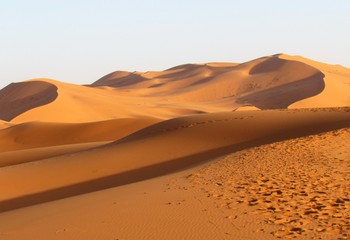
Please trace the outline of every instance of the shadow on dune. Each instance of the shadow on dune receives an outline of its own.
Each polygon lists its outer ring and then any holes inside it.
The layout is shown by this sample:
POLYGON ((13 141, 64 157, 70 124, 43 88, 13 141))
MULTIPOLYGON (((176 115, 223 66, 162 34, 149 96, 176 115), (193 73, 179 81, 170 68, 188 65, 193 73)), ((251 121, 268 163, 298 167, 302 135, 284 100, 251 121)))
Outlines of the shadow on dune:
POLYGON ((257 92, 252 93, 245 96, 240 97, 235 101, 240 104, 247 104, 255 106, 261 109, 283 109, 294 103, 302 100, 308 98, 312 97, 320 93, 324 90, 325 86, 324 77, 326 76, 320 72, 304 79, 268 89, 257 92))
POLYGON ((122 173, 88 181, 43 192, 42 192, 7 200, 0 202, 0 212, 8 211, 29 206, 56 200, 97 191, 119 186, 136 182, 152 178, 174 172, 174 169, 180 170, 195 164, 202 163, 216 157, 246 148, 254 146, 257 143, 245 143, 231 146, 223 147, 180 158, 157 164, 137 169, 122 173))
POLYGON ((252 68, 249 72, 249 74, 259 74, 277 71, 278 70, 282 68, 288 61, 286 60, 280 59, 277 57, 272 57, 274 58, 270 58, 258 64, 252 68))
MULTIPOLYGON (((160 78, 174 78, 173 81, 175 80, 179 80, 193 77, 201 75, 201 71, 205 72, 210 72, 213 78, 221 74, 232 70, 235 69, 235 66, 223 67, 216 67, 208 66, 207 64, 203 65, 189 64, 184 64, 186 65, 182 65, 172 68, 171 68, 163 72, 174 70, 179 70, 178 72, 166 74, 159 77, 160 78)), ((206 79, 208 78, 203 78, 206 79)))
POLYGON ((48 104, 52 102, 56 99, 58 95, 56 86, 52 84, 46 82, 38 81, 27 82, 13 83, 0 90, 0 119, 10 121, 19 115, 29 110, 48 104))
POLYGON ((94 87, 103 86, 116 87, 114 88, 121 87, 126 87, 135 84, 143 82, 149 80, 148 78, 143 77, 138 74, 133 73, 129 73, 124 76, 115 75, 116 71, 103 77, 92 84, 89 86, 94 87))
MULTIPOLYGON (((270 136, 261 137, 256 139, 248 140, 244 142, 223 146, 178 158, 152 165, 136 169, 79 183, 50 190, 49 191, 41 192, 6 200, 0 202, 0 212, 2 212, 60 199, 110 188, 132 183, 160 176, 199 164, 224 155, 247 148, 271 143, 288 139, 310 135, 350 126, 348 119, 333 121, 331 125, 326 121, 322 122, 308 124, 304 126, 299 126, 292 127, 282 133, 277 132, 270 136), (309 125, 313 124, 313 128, 309 125)), ((173 148, 173 146, 168 147, 173 148)))

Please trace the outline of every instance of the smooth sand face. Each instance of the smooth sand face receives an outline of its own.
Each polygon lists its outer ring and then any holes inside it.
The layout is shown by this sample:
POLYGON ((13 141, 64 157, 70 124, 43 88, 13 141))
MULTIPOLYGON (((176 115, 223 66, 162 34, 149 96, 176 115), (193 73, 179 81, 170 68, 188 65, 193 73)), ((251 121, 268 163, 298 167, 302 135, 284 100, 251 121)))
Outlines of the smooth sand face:
POLYGON ((241 64, 229 63, 185 64, 159 72, 112 72, 89 86, 79 86, 48 79, 37 79, 10 85, 0 92, 0 121, 0 239, 270 239, 296 237, 303 239, 321 238, 326 239, 348 238, 349 200, 349 139, 350 119, 349 78, 350 70, 340 66, 332 66, 300 57, 280 54, 261 58, 241 64))

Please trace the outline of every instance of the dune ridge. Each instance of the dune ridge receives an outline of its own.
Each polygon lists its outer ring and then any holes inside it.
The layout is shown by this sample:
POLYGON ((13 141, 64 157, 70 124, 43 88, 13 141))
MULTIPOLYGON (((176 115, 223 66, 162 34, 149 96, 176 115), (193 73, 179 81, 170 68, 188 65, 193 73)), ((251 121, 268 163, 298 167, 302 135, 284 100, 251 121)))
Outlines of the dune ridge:
POLYGON ((260 109, 331 107, 344 107, 350 105, 349 88, 349 77, 350 70, 344 67, 327 65, 297 56, 290 56, 283 54, 271 55, 240 64, 230 63, 185 64, 162 71, 134 72, 117 71, 106 75, 90 85, 80 86, 47 79, 36 79, 6 87, 0 95, 1 119, 9 120, 16 124, 32 121, 79 123, 82 122, 93 122, 121 118, 153 117, 161 119, 166 119, 200 113, 210 113, 224 111, 231 111, 248 105, 260 109), (26 104, 20 108, 14 106, 15 112, 10 112, 8 106, 18 104, 18 100, 24 93, 30 104, 26 104), (50 86, 51 90, 35 92, 37 83, 43 88, 50 86), (13 103, 7 104, 10 98, 4 97, 11 89, 13 103))
POLYGON ((85 150, 95 148, 102 145, 109 143, 109 141, 103 141, 99 142, 78 143, 74 144, 59 145, 44 147, 39 147, 12 151, 0 152, 0 167, 4 167, 28 162, 36 161, 62 155, 76 153, 85 150))
POLYGON ((350 88, 350 69, 339 65, 332 65, 324 63, 318 62, 299 56, 291 56, 284 54, 280 54, 279 58, 283 59, 303 62, 307 64, 316 68, 325 75, 324 79, 326 87, 322 93, 295 103, 291 105, 291 108, 303 108, 312 105, 317 105, 321 107, 331 107, 336 106, 341 107, 350 105, 350 98, 349 94, 350 88))
POLYGON ((66 155, 40 161, 40 164, 23 164, 1 168, 0 180, 4 183, 4 191, 1 195, 0 210, 4 211, 16 208, 116 186, 146 179, 164 174, 216 157, 244 148, 280 140, 307 135, 349 126, 350 122, 349 108, 345 109, 271 111, 266 112, 254 111, 209 114, 175 119, 164 122, 148 127, 125 138, 98 148, 70 155, 66 155), (24 182, 15 180, 20 176, 29 179, 24 182), (55 173, 48 170, 55 169, 55 173), (39 186, 35 183, 42 182, 39 186), (37 176, 30 179, 29 176, 37 176))
POLYGON ((122 118, 120 119, 108 120, 99 122, 79 123, 63 123, 29 122, 15 125, 0 131, 0 153, 3 152, 33 148, 55 146, 62 145, 93 142, 110 141, 115 141, 149 125, 159 122, 161 120, 154 118, 122 118))

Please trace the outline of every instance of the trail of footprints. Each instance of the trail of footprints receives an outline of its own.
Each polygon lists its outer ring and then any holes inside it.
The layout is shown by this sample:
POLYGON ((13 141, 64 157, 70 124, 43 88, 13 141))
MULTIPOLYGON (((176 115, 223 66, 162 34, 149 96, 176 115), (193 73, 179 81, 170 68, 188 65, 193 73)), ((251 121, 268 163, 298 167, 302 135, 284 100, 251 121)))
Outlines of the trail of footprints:
POLYGON ((220 207, 234 210, 247 209, 244 213, 254 215, 263 224, 278 226, 271 234, 277 238, 293 238, 298 237, 310 239, 350 239, 350 153, 348 149, 350 142, 350 129, 343 129, 337 131, 286 141, 251 149, 230 155, 221 161, 212 164, 187 178, 195 185, 200 184, 208 197, 221 201, 220 207))

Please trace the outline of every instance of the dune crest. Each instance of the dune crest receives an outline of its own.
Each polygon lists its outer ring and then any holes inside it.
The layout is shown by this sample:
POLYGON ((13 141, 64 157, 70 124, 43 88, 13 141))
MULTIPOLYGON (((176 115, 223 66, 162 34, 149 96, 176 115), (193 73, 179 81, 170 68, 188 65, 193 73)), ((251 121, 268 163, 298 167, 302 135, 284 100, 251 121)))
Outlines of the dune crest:
POLYGON ((274 109, 324 107, 342 107, 350 105, 350 98, 348 93, 350 89, 349 76, 350 70, 346 68, 319 63, 300 57, 295 57, 282 54, 277 54, 252 60, 241 64, 233 63, 226 63, 184 64, 162 71, 136 72, 117 71, 106 75, 90 85, 80 86, 47 79, 36 79, 16 85, 11 85, 1 91, 0 102, 4 107, 0 109, 0 118, 17 124, 30 121, 61 122, 73 123, 102 121, 118 118, 153 117, 161 119, 166 119, 200 113, 210 113, 224 111, 230 111, 249 105, 259 109, 274 109), (9 91, 15 91, 17 95, 10 98, 6 97, 9 91), (21 104, 16 96, 25 96, 22 100, 26 104, 21 104), (40 82, 40 87, 35 86, 40 82))
POLYGON ((298 137, 350 126, 350 120, 349 109, 330 110, 287 111, 253 111, 222 113, 216 113, 186 117, 161 122, 134 133, 122 139, 95 149, 79 152, 75 154, 40 160, 40 164, 23 164, 1 168, 0 180, 3 184, 3 190, 0 194, 0 211, 5 211, 11 209, 53 200, 112 187, 146 179, 169 173, 235 151, 249 147, 281 140, 298 137), (24 182, 17 179, 27 178, 24 182), (55 169, 54 173, 49 169, 55 169))
POLYGON ((314 67, 324 74, 325 88, 322 94, 316 95, 312 97, 296 102, 289 107, 294 108, 303 108, 311 106, 311 105, 321 107, 341 107, 350 105, 350 69, 337 65, 332 65, 314 61, 309 59, 304 58, 300 56, 292 56, 281 54, 279 58, 287 60, 299 61, 314 67))
POLYGON ((136 131, 160 121, 159 119, 151 118, 139 118, 135 119, 129 118, 121 118, 123 119, 105 120, 107 121, 84 123, 55 123, 35 122, 31 122, 20 124, 4 129, 0 130, 0 153, 4 152, 27 149, 72 144, 110 141, 114 141, 130 134, 136 131))

